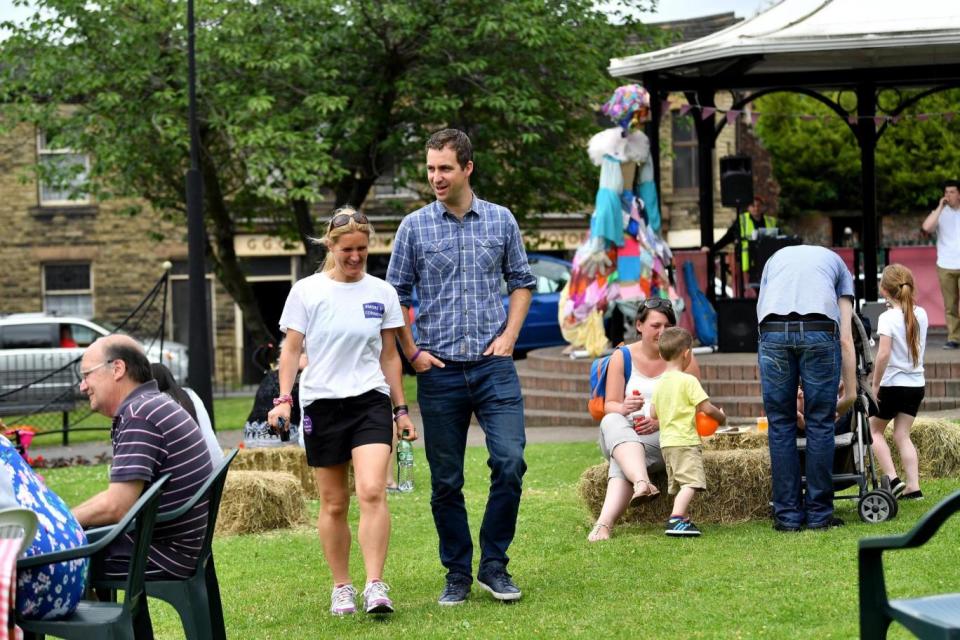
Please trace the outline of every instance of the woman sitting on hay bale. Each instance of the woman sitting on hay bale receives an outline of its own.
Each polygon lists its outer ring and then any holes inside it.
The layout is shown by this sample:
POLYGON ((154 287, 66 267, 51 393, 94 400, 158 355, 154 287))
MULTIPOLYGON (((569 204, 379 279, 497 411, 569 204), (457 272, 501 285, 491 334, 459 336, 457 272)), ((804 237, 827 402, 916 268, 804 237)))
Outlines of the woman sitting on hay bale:
MULTIPOLYGON (((591 542, 608 539, 614 524, 630 505, 656 498, 660 491, 650 481, 649 473, 663 470, 664 464, 659 444, 659 422, 649 417, 649 401, 657 382, 668 366, 659 353, 659 338, 665 328, 676 325, 675 312, 669 299, 651 298, 644 301, 636 317, 636 329, 640 338, 629 346, 632 364, 630 380, 624 380, 624 361, 618 349, 610 358, 607 373, 605 416, 601 422, 599 442, 602 454, 609 462, 608 484, 601 512, 587 539, 591 542)), ((694 355, 685 371, 699 378, 701 371, 694 355)))
POLYGON ((405 323, 396 291, 384 281, 364 272, 371 228, 365 215, 346 206, 332 216, 323 242, 329 251, 322 271, 293 284, 280 319, 280 328, 286 333, 279 369, 280 396, 273 400, 274 408, 267 416, 272 427, 283 428, 278 419, 289 422, 292 400, 291 394, 300 354, 306 341, 307 365, 300 379, 300 399, 302 406, 302 430, 308 466, 312 467, 321 501, 318 530, 334 583, 331 598, 331 612, 335 615, 354 614, 357 594, 349 575, 350 530, 347 518, 349 504, 348 467, 352 460, 360 515, 358 536, 365 565, 367 582, 363 595, 366 613, 391 614, 394 608, 382 578, 390 531, 390 517, 386 501, 386 471, 395 429, 407 439, 416 439, 416 430, 407 413, 401 379, 402 371, 395 333, 405 323))

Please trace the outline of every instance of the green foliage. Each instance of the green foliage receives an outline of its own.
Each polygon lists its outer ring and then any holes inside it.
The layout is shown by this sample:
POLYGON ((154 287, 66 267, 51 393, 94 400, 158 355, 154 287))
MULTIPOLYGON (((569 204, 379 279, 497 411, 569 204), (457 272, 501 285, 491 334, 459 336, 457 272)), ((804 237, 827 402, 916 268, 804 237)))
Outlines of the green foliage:
MULTIPOLYGON (((268 222, 275 233, 302 239, 315 234, 311 206, 332 192, 337 204, 361 204, 380 175, 393 175, 400 185, 422 184, 423 144, 430 133, 447 125, 464 128, 476 145, 474 185, 479 194, 511 207, 521 219, 549 210, 569 210, 591 200, 596 178, 582 147, 597 127, 593 112, 617 84, 605 73, 610 56, 623 52, 626 34, 643 31, 639 24, 613 25, 611 13, 645 10, 650 0, 619 0, 600 10, 593 0, 537 0, 436 2, 432 0, 198 0, 196 33, 198 114, 209 258, 250 324, 260 313, 233 255, 232 238, 240 230, 268 222)), ((184 176, 188 165, 186 0, 14 0, 36 11, 24 25, 2 24, 11 34, 0 48, 0 96, 7 126, 28 121, 51 133, 57 146, 91 154, 90 191, 96 198, 139 197, 174 218, 184 213, 184 176)))
MULTIPOLYGON (((763 115, 755 126, 764 146, 772 154, 774 174, 781 187, 780 203, 782 213, 789 215, 811 210, 859 209, 861 205, 860 163, 859 148, 850 127, 823 104, 807 96, 788 93, 779 93, 760 98, 754 108, 763 115), (800 115, 815 115, 816 119, 802 119, 800 115)), ((911 116, 918 114, 956 111, 960 96, 960 90, 955 89, 925 97, 904 112, 905 117, 895 124, 888 124, 879 140, 876 152, 878 209, 881 214, 921 212, 932 208, 942 194, 943 181, 960 176, 960 117, 948 122, 938 115, 923 121, 911 116)), ((879 98, 880 110, 895 108, 896 95, 881 92, 879 98)), ((855 107, 847 93, 840 96, 843 108, 855 107)), ((903 100, 915 94, 904 93, 903 100)))
MULTIPOLYGON (((388 497, 393 529, 385 573, 398 612, 385 622, 361 614, 341 619, 329 615, 330 576, 313 526, 319 503, 310 503, 310 526, 264 534, 214 539, 214 550, 229 637, 257 639, 344 637, 357 638, 664 638, 678 635, 695 638, 850 638, 858 636, 857 542, 861 537, 904 533, 936 502, 956 489, 956 478, 924 479, 925 501, 902 503, 897 519, 875 526, 858 520, 852 500, 839 501, 837 510, 848 526, 829 531, 780 534, 765 520, 732 525, 703 525, 703 538, 677 541, 663 535, 663 525, 619 525, 609 542, 590 544, 585 539, 592 523, 575 490, 581 471, 601 459, 595 443, 530 445, 526 457, 529 464, 509 568, 525 595, 517 605, 497 604, 475 584, 468 602, 455 608, 436 605, 445 574, 437 558, 437 539, 430 510, 428 472, 421 448, 416 448, 416 492, 388 497)), ((916 550, 885 555, 890 596, 896 598, 956 590, 956 549, 960 541, 960 519, 954 517, 931 542, 916 550)), ((490 484, 484 447, 468 447, 464 493, 475 542, 490 484)), ((106 487, 106 470, 102 467, 45 471, 47 483, 72 505, 106 487)), ((158 639, 182 638, 181 623, 171 608, 151 599, 150 612, 158 639)), ((363 584, 363 562, 354 536, 350 566, 354 582, 363 584)), ((349 524, 356 534, 358 508, 352 499, 349 524)), ((902 628, 893 628, 890 637, 909 638, 902 628)))

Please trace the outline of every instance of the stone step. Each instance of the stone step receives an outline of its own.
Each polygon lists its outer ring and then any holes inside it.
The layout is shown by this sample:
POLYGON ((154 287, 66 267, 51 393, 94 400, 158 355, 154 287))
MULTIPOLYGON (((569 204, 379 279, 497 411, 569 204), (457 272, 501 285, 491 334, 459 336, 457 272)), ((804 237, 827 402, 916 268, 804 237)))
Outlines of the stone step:
POLYGON ((552 347, 528 352, 524 362, 529 369, 554 373, 582 373, 589 377, 590 368, 593 358, 573 359, 562 353, 560 347, 552 347))

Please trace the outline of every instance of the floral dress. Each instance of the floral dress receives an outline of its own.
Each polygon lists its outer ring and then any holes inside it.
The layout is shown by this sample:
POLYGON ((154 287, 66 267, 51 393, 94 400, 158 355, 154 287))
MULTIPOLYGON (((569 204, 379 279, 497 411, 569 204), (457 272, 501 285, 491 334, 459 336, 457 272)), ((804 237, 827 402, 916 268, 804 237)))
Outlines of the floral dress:
MULTIPOLYGON (((20 507, 32 510, 38 517, 38 528, 33 543, 25 552, 25 557, 73 548, 85 544, 87 540, 83 530, 64 501, 44 484, 6 437, 0 437, 0 486, 8 492, 12 486, 13 500, 20 507)), ((17 580, 16 607, 19 613, 28 619, 55 619, 65 617, 74 611, 84 592, 88 568, 88 559, 80 559, 18 571, 17 580)))

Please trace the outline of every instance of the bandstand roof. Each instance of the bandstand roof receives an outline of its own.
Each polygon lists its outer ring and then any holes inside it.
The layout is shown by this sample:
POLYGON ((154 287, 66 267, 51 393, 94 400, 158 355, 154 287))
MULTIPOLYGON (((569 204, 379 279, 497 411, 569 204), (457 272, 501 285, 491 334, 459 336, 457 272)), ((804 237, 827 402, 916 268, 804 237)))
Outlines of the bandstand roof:
POLYGON ((655 51, 611 60, 609 70, 612 76, 639 78, 653 71, 658 77, 658 87, 669 90, 678 90, 708 83, 725 88, 753 88, 802 83, 808 86, 837 86, 866 81, 881 85, 923 85, 960 77, 960 0, 782 0, 762 13, 700 39, 655 51))

